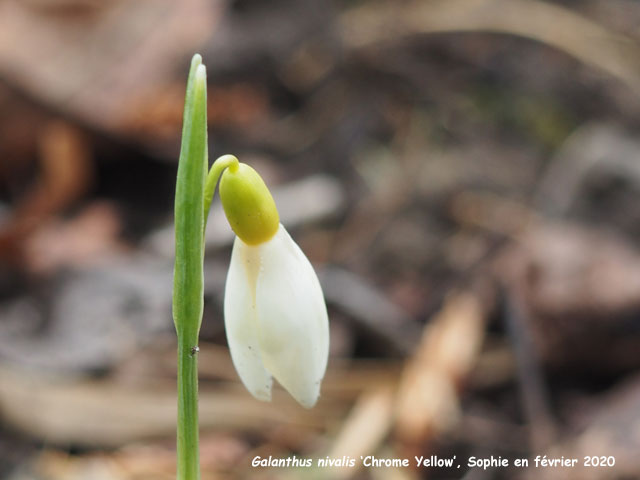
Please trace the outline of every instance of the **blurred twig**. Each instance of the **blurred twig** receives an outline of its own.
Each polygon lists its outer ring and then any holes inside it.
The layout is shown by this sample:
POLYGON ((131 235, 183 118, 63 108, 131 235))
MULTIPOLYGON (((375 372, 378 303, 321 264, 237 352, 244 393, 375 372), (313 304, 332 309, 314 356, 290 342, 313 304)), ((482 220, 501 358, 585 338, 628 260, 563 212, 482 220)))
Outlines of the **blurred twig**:
POLYGON ((640 188, 640 164, 637 157, 640 145, 636 137, 626 132, 621 128, 605 123, 589 124, 580 128, 569 137, 551 160, 541 179, 536 193, 535 204, 546 213, 560 217, 564 217, 576 201, 582 187, 590 175, 612 174, 633 182, 636 186, 640 188))
POLYGON ((396 428, 399 438, 408 444, 409 448, 430 443, 435 434, 448 430, 460 417, 458 393, 462 384, 473 366, 484 337, 485 313, 483 305, 473 293, 465 292, 449 295, 441 311, 425 327, 418 349, 407 365, 401 377, 396 407, 396 428))
POLYGON ((351 316, 357 324, 374 333, 387 342, 395 350, 406 355, 412 351, 419 336, 419 328, 415 321, 397 306, 387 299, 385 295, 377 290, 363 279, 345 270, 334 267, 321 270, 320 277, 328 302, 336 305, 351 316))
POLYGON ((493 32, 525 37, 559 49, 587 64, 601 70, 626 83, 636 94, 640 94, 640 48, 633 40, 611 31, 561 6, 534 0, 433 0, 410 2, 401 6, 391 3, 364 4, 347 12, 342 18, 343 35, 348 44, 356 48, 370 46, 412 34, 463 32, 493 32))
POLYGON ((508 333, 513 345, 515 353, 518 375, 518 383, 525 414, 531 429, 531 439, 533 451, 541 451, 550 445, 556 437, 556 430, 549 403, 549 396, 542 372, 539 360, 532 341, 528 326, 532 321, 526 318, 527 313, 523 302, 517 297, 518 293, 514 289, 503 288, 505 307, 505 319, 508 333))

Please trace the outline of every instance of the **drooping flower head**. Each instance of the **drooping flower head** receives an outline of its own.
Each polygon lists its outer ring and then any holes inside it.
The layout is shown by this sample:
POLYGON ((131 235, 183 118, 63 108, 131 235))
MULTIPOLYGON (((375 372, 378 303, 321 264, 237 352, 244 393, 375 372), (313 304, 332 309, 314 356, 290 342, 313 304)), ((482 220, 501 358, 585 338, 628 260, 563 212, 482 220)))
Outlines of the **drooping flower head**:
POLYGON ((229 223, 236 234, 226 283, 224 309, 226 333, 234 365, 244 385, 257 399, 270 401, 273 376, 303 407, 311 408, 317 402, 328 359, 329 337, 328 316, 320 283, 309 261, 281 224, 274 200, 259 174, 249 166, 238 162, 234 157, 226 156, 228 166, 221 175, 219 190, 221 201, 229 223))

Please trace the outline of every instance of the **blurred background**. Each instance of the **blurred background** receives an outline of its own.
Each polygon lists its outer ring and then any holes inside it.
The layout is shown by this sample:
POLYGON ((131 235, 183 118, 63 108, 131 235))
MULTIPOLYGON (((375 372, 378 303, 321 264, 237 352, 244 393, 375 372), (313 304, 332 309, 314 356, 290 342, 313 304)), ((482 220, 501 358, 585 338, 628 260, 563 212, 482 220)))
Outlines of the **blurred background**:
POLYGON ((216 203, 206 233, 205 310, 200 349, 202 478, 482 479, 640 479, 640 250, 640 3, 632 0, 426 0, 420 1, 226 0, 4 0, 0 2, 0 478, 12 480, 135 480, 175 478, 176 342, 171 315, 173 252, 172 211, 186 77, 191 56, 201 52, 207 67, 210 159, 231 152, 258 170, 272 188, 285 225, 316 266, 324 288, 331 321, 331 356, 318 407, 305 411, 279 388, 272 403, 258 403, 240 384, 229 357, 223 327, 222 303, 232 235, 216 203), (355 459, 355 467, 285 469, 252 467, 253 458, 302 458, 355 459), (372 455, 378 458, 454 458, 460 468, 365 468, 360 459, 372 455), (469 468, 468 457, 529 458, 530 468, 469 468), (536 455, 579 459, 576 468, 533 468, 536 455), (582 468, 585 456, 603 456, 608 467, 582 468))

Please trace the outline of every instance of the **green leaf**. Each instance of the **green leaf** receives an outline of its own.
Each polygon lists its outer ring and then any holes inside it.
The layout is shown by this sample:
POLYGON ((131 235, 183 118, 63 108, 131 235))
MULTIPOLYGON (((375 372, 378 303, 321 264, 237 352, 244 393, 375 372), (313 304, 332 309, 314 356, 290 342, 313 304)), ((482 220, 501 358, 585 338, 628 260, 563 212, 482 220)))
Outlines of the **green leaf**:
POLYGON ((197 345, 203 310, 204 200, 205 182, 207 170, 206 70, 200 56, 196 54, 192 60, 187 86, 180 157, 177 178, 175 204, 175 227, 176 251, 174 273, 173 304, 173 316, 178 338, 178 406, 177 440, 177 480, 200 480, 199 455, 198 400, 197 345))
POLYGON ((176 253, 174 273, 173 306, 173 316, 178 336, 185 335, 196 342, 202 318, 203 302, 203 274, 202 270, 204 246, 203 238, 204 228, 203 220, 204 210, 204 189, 207 172, 206 85, 206 71, 199 55, 195 55, 192 60, 187 87, 181 148, 177 178, 175 204, 175 225, 176 253))

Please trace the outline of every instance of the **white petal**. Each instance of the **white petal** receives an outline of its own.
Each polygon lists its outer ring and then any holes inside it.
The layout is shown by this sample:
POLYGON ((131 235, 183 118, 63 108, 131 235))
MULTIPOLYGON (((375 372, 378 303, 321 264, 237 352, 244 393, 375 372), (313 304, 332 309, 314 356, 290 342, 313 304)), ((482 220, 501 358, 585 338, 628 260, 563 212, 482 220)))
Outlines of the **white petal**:
POLYGON ((224 307, 225 326, 228 342, 233 363, 244 385, 255 398, 268 402, 271 398, 271 391, 272 381, 271 376, 262 363, 258 338, 258 329, 256 319, 255 296, 255 287, 260 265, 258 247, 250 247, 236 237, 233 248, 229 270, 226 281, 224 307))
POLYGON ((299 403, 308 408, 315 404, 319 395, 321 381, 324 376, 328 359, 329 337, 328 317, 323 295, 318 279, 309 261, 281 224, 278 231, 271 240, 259 246, 261 263, 256 292, 257 322, 259 330, 259 342, 264 366, 299 403))

